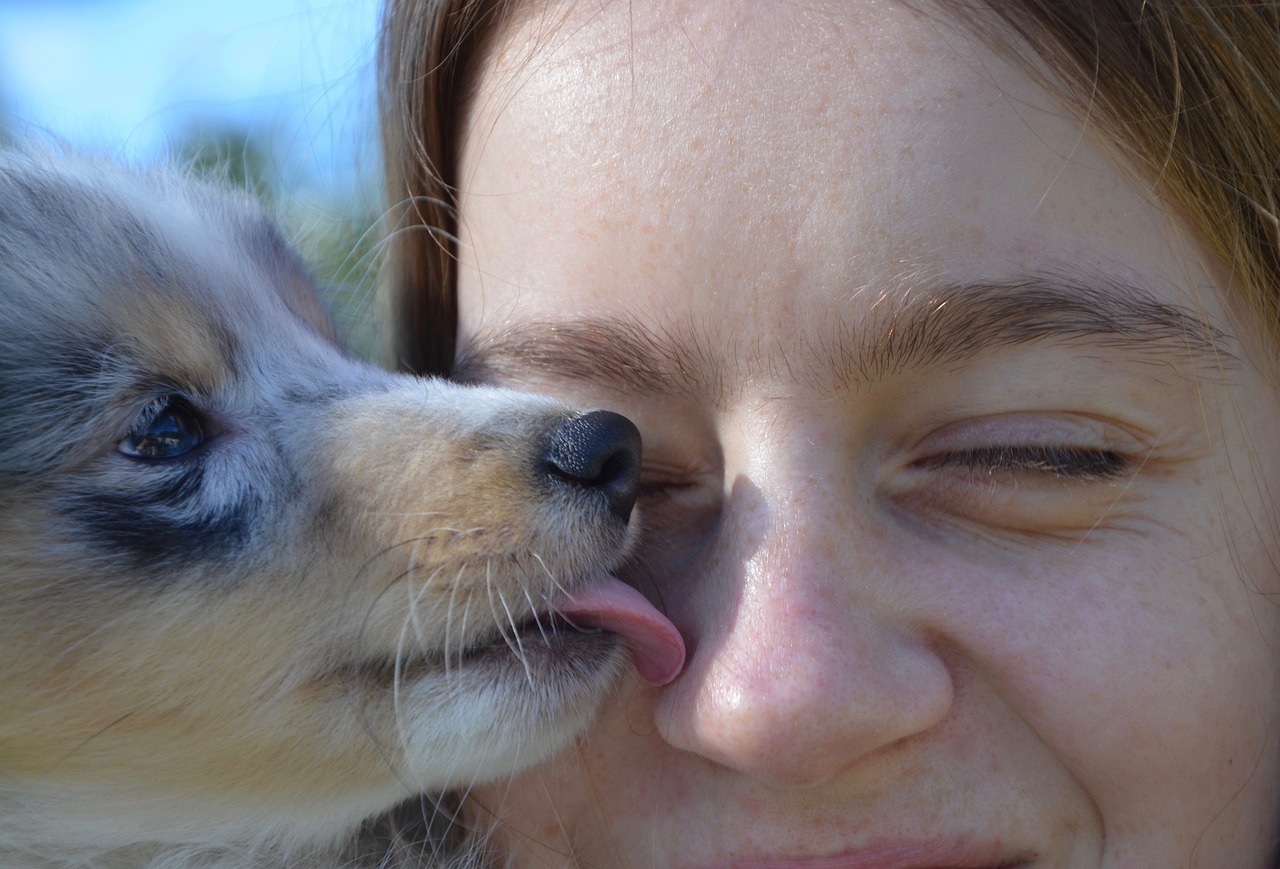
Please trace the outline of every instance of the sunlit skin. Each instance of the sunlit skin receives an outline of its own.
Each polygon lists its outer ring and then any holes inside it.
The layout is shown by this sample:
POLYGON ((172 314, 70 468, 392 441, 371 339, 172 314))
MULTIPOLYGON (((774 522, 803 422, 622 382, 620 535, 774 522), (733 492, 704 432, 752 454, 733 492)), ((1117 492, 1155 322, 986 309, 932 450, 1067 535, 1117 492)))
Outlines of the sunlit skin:
POLYGON ((645 436, 644 542, 629 577, 669 611, 690 647, 685 673, 662 689, 628 681, 577 750, 504 784, 475 789, 472 808, 502 818, 497 839, 518 866, 804 869, 919 869, 923 867, 1263 867, 1277 831, 1277 693, 1276 530, 1270 493, 1280 493, 1280 406, 1267 351, 1246 339, 1226 300, 1226 274, 1150 181, 1123 164, 1104 137, 1024 71, 944 18, 889 3, 655 3, 639 0, 532 10, 485 60, 461 158, 461 374, 535 389, 631 415, 645 436))

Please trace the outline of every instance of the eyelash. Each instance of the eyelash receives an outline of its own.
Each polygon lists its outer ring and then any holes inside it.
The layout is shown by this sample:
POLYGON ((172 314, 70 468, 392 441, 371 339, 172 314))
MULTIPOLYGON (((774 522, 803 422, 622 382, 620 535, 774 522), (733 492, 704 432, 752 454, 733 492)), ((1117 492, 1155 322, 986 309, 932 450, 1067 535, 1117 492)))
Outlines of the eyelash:
POLYGON ((1123 477, 1131 471, 1132 463, 1129 458, 1114 450, 1058 445, 994 445, 944 453, 921 460, 918 465, 925 468, 958 468, 972 473, 993 477, 999 474, 1027 474, 1044 475, 1066 481, 1081 482, 1099 482, 1123 477))
POLYGON ((661 480, 647 481, 642 481, 639 485, 638 494, 640 498, 660 499, 673 497, 683 491, 690 489, 693 485, 686 482, 674 482, 661 480))

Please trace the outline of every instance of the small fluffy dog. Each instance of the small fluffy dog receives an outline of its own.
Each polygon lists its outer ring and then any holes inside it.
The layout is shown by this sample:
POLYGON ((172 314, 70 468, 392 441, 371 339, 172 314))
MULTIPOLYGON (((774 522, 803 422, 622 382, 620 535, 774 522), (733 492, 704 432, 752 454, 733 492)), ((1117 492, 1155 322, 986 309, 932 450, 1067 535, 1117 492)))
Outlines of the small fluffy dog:
POLYGON ((627 552, 636 487, 639 435, 625 418, 605 412, 578 413, 546 398, 392 374, 355 360, 338 345, 302 264, 269 220, 246 200, 172 174, 141 174, 83 158, 29 154, 0 156, 0 867, 32 867, 325 867, 446 865, 449 844, 427 798, 540 761, 578 737, 630 659, 653 683, 672 679, 684 660, 678 633, 641 595, 609 575, 627 552))

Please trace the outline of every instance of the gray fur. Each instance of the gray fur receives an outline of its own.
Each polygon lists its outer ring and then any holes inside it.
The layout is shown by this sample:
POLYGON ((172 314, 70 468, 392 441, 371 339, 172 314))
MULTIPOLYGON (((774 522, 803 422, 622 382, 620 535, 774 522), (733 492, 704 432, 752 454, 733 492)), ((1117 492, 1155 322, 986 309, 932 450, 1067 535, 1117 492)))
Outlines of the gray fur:
POLYGON ((253 202, 172 173, 137 172, 81 156, 31 152, 0 155, 0 864, 9 869, 279 869, 283 867, 477 867, 486 862, 482 833, 453 822, 458 800, 445 794, 539 761, 581 733, 624 665, 626 655, 611 635, 551 631, 549 639, 519 638, 517 622, 550 608, 563 590, 613 569, 633 533, 599 505, 554 491, 535 471, 540 449, 573 412, 548 399, 389 374, 353 359, 336 341, 301 262, 253 202), (198 436, 189 452, 139 459, 129 453, 150 438, 156 416, 198 436))

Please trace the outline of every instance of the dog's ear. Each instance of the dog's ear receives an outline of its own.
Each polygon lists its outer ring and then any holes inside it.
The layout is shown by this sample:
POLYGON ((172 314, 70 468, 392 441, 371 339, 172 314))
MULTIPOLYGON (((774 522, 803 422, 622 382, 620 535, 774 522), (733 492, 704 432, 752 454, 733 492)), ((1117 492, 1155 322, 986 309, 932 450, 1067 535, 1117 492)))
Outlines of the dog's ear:
POLYGON ((310 271, 293 247, 284 237, 276 223, 254 206, 254 211, 245 222, 244 229, 245 250, 262 265, 264 274, 271 275, 270 288, 280 297, 291 312, 327 340, 337 346, 341 343, 332 319, 320 300, 320 296, 310 271))

